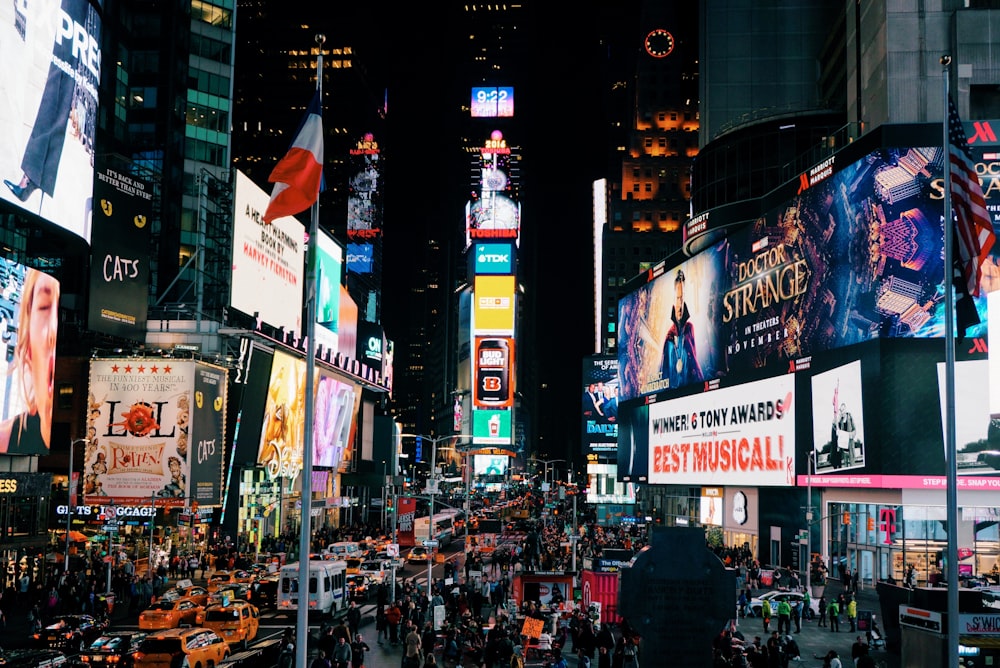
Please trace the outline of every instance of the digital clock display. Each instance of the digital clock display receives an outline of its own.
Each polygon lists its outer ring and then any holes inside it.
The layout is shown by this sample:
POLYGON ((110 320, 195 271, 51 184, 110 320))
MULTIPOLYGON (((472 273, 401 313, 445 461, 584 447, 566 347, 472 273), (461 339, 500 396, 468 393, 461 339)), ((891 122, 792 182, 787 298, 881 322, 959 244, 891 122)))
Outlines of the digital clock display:
POLYGON ((477 118, 514 117, 514 87, 473 87, 471 97, 471 116, 477 118))

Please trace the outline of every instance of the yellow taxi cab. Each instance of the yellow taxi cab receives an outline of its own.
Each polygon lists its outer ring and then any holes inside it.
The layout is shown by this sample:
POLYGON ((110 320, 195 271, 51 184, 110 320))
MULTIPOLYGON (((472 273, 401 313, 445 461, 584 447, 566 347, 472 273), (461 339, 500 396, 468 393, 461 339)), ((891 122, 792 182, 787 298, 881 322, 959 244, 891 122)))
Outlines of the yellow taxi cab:
POLYGON ((241 643, 242 647, 246 648, 249 642, 256 638, 259 630, 259 611, 257 607, 243 600, 230 600, 229 602, 210 606, 206 609, 204 622, 204 626, 213 630, 229 644, 241 643))
POLYGON ((186 597, 191 598, 197 604, 203 606, 207 606, 210 592, 206 588, 193 584, 190 580, 187 579, 178 581, 174 587, 163 592, 158 600, 186 597))
POLYGON ((233 577, 233 582, 237 583, 252 584, 256 577, 252 571, 248 570, 236 570, 232 571, 233 577))
POLYGON ((136 668, 173 668, 180 665, 205 667, 219 664, 229 657, 231 653, 230 647, 221 636, 211 629, 199 627, 187 628, 161 630, 151 634, 143 640, 136 655, 134 664, 136 668))
POLYGON ((156 630, 174 628, 178 627, 182 624, 200 626, 204 620, 205 608, 189 597, 169 598, 164 597, 152 604, 139 615, 138 625, 141 630, 156 630))
POLYGON ((214 592, 222 585, 236 582, 234 572, 230 571, 215 571, 208 579, 206 587, 209 592, 214 592))
POLYGON ((346 565, 346 569, 345 573, 348 575, 355 575, 360 573, 360 569, 363 559, 356 557, 349 557, 345 559, 346 565))

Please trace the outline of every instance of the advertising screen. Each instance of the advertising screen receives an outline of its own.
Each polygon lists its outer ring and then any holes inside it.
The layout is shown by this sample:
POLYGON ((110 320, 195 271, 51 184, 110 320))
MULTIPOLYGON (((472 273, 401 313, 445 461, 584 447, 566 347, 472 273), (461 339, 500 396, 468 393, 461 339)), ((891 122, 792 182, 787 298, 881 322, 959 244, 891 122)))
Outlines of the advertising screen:
POLYGON ((5 187, 0 188, 0 197, 88 241, 91 237, 96 126, 102 59, 102 25, 96 9, 85 0, 34 0, 7 4, 2 11, 0 38, 5 66, 0 77, 0 127, 4 128, 0 148, 3 164, 0 168, 5 187))
POLYGON ((648 479, 650 484, 785 486, 795 484, 795 374, 786 375, 715 390, 649 405, 649 450, 648 479))
POLYGON ((286 478, 295 479, 303 467, 303 453, 305 418, 306 365, 304 361, 276 349, 272 363, 257 461, 263 466, 269 479, 286 478))
POLYGON ((234 210, 232 275, 231 282, 231 307, 249 315, 257 314, 262 321, 274 327, 284 327, 287 332, 304 333, 302 322, 305 248, 305 227, 291 215, 277 219, 266 225, 262 218, 271 197, 241 172, 237 171, 234 210))
MULTIPOLYGON (((878 338, 941 338, 944 327, 942 290, 943 244, 941 185, 943 153, 940 147, 879 149, 852 163, 840 165, 832 158, 813 171, 797 195, 701 253, 672 268, 657 267, 647 273, 645 282, 620 300, 618 335, 622 401, 748 370, 765 368, 787 369, 790 360, 878 338)), ((976 303, 983 315, 986 310, 985 294, 976 303)), ((994 267, 983 272, 1000 275, 994 267)))
POLYGON ((506 409, 486 410, 473 409, 473 443, 487 445, 510 445, 512 441, 512 422, 511 411, 506 409))
POLYGON ((316 342, 324 348, 333 351, 338 351, 338 340, 340 309, 340 292, 343 261, 343 248, 327 233, 320 229, 317 247, 316 264, 317 299, 316 306, 316 316, 317 326, 315 330, 316 342))
POLYGON ((514 340, 508 337, 486 338, 476 337, 476 357, 474 387, 474 405, 479 408, 509 408, 513 405, 514 389, 513 377, 514 363, 514 340))
POLYGON ((488 475, 506 475, 508 465, 509 457, 504 455, 492 455, 478 454, 473 456, 473 468, 475 476, 488 475))
MULTIPOLYGON (((188 498, 202 506, 220 506, 222 502, 222 492, 224 488, 225 434, 227 404, 227 369, 198 362, 194 371, 194 401, 190 413, 190 433, 188 437, 190 456, 190 473, 188 498)), ((180 426, 183 436, 187 426, 180 426)))
POLYGON ((359 274, 367 274, 372 272, 373 244, 368 244, 348 243, 347 247, 346 264, 348 272, 359 274))
POLYGON ((476 243, 471 252, 473 266, 472 274, 477 275, 512 275, 515 269, 514 252, 514 246, 510 243, 492 242, 494 243, 476 243))
POLYGON ((514 117, 514 87, 472 87, 471 92, 471 100, 470 105, 471 117, 477 118, 514 117))
POLYGON ((862 385, 861 362, 857 360, 834 369, 814 375, 812 380, 813 451, 812 472, 822 474, 847 469, 865 467, 865 436, 862 385))
POLYGON ((90 294, 88 320, 89 329, 111 335, 136 340, 145 341, 150 269, 148 258, 149 254, 152 205, 151 185, 138 178, 104 166, 98 173, 94 188, 94 199, 97 204, 92 219, 90 294))
POLYGON ((474 281, 473 318, 474 331, 478 335, 494 334, 500 336, 513 336, 515 316, 515 280, 513 276, 477 276, 474 281))
POLYGON ((479 241, 508 239, 515 241, 519 239, 520 213, 520 204, 506 196, 493 191, 483 192, 481 198, 467 204, 466 215, 467 245, 479 241))
POLYGON ((15 455, 48 455, 51 446, 52 418, 60 283, 51 276, 0 257, 0 315, 5 323, 3 328, 6 352, 0 359, 0 406, 0 453, 15 455))
MULTIPOLYGON (((156 498, 156 505, 184 506, 191 497, 191 464, 200 454, 199 434, 190 432, 192 427, 206 426, 210 432, 203 435, 206 442, 215 440, 212 454, 206 458, 206 466, 218 466, 216 470, 199 471, 198 480, 212 480, 219 486, 221 477, 222 433, 213 420, 199 420, 200 424, 192 425, 192 407, 203 410, 207 378, 199 386, 203 394, 194 396, 196 361, 161 358, 113 358, 92 360, 90 370, 89 409, 87 421, 88 434, 83 481, 83 491, 86 504, 104 504, 143 505, 156 498), (200 408, 196 404, 199 396, 203 402, 200 408)), ((217 398, 224 413, 225 388, 209 391, 212 402, 209 410, 214 413, 217 398)))
POLYGON ((348 162, 349 181, 348 191, 347 232, 348 240, 355 241, 374 238, 381 233, 382 223, 382 207, 380 186, 381 170, 379 146, 371 133, 366 133, 350 151, 348 162))
POLYGON ((618 419, 618 358, 609 356, 594 356, 584 359, 582 376, 583 380, 582 395, 582 441, 584 453, 602 453, 611 458, 617 449, 619 432, 618 419))
POLYGON ((313 461, 316 466, 336 468, 351 458, 356 432, 362 392, 358 384, 340 379, 325 370, 321 369, 317 382, 314 415, 313 452, 313 461))

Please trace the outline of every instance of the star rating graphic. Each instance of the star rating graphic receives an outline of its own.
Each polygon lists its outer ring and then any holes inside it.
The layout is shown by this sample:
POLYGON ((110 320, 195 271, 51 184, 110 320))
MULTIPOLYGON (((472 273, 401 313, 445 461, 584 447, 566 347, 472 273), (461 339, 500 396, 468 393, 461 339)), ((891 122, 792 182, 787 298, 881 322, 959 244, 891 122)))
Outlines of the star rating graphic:
MULTIPOLYGON (((118 374, 116 373, 132 374, 133 370, 140 375, 146 373, 148 369, 149 374, 159 374, 161 370, 160 366, 154 365, 148 368, 143 365, 133 368, 131 364, 126 364, 123 368, 117 364, 112 364, 111 369, 112 373, 118 374)), ((172 368, 169 364, 162 367, 162 373, 169 374, 172 372, 172 368)))

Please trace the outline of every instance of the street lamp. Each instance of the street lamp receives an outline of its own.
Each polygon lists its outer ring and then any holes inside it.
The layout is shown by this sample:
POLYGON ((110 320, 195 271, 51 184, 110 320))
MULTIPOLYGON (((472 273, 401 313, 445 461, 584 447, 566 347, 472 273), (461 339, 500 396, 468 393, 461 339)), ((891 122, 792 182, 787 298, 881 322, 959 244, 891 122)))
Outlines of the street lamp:
POLYGON ((77 443, 88 443, 90 439, 84 438, 79 438, 71 441, 69 451, 69 474, 67 488, 68 492, 67 507, 67 519, 65 549, 64 562, 64 574, 68 574, 69 570, 70 544, 70 537, 72 522, 72 518, 75 506, 73 484, 73 470, 74 450, 77 443))
MULTIPOLYGON (((472 439, 473 435, 463 434, 454 434, 437 437, 430 437, 425 435, 404 433, 399 436, 404 437, 426 439, 432 443, 431 469, 427 489, 429 500, 428 533, 428 540, 432 540, 433 530, 434 506, 434 499, 437 492, 436 467, 436 452, 438 443, 449 439, 472 439)), ((428 557, 427 588, 427 599, 432 600, 432 574, 433 560, 428 557)))
POLYGON ((550 465, 557 463, 565 463, 568 461, 563 459, 542 459, 534 457, 530 457, 529 459, 544 465, 544 471, 543 478, 544 482, 548 483, 548 474, 550 465))

